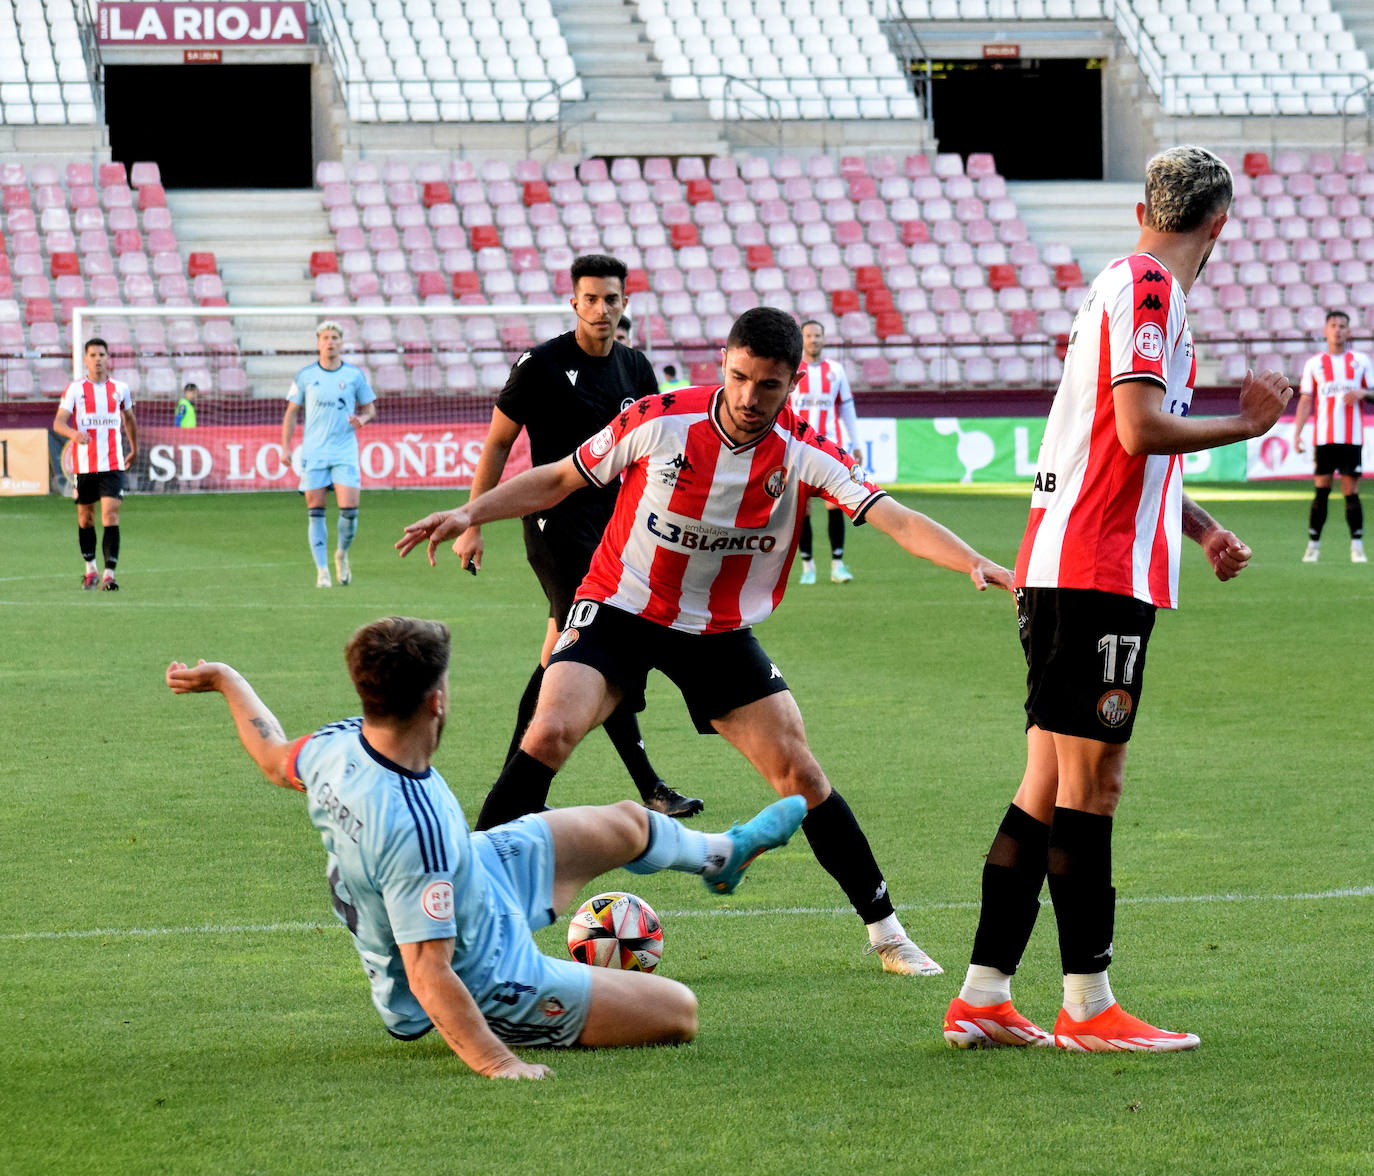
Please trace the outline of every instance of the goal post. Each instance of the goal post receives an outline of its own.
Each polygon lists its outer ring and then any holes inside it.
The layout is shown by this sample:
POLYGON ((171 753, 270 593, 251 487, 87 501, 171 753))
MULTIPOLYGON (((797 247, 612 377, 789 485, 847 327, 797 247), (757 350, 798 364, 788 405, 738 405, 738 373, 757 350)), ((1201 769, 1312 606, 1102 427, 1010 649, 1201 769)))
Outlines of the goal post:
MULTIPOLYGON (((289 460, 281 454, 280 437, 286 397, 297 371, 316 361, 315 328, 326 319, 341 325, 344 360, 362 369, 377 398, 377 417, 359 435, 362 484, 376 488, 461 488, 469 486, 496 397, 520 353, 573 327, 571 308, 562 303, 492 305, 111 306, 76 307, 72 319, 72 372, 83 376, 82 348, 87 338, 104 338, 111 350, 111 376, 131 384, 139 425, 139 456, 130 476, 130 490, 168 493, 298 488, 300 428, 289 460), (196 384, 194 427, 178 426, 176 408, 186 383, 196 384)), ((522 436, 507 466, 512 473, 529 466, 528 444, 522 436)))

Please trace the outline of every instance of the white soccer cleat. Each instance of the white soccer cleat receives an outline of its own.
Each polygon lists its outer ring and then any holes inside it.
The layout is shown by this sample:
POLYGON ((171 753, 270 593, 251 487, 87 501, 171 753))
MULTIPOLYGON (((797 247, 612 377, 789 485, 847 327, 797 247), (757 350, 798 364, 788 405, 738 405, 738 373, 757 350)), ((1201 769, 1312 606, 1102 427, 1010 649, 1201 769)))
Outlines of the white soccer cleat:
POLYGON ((1350 549, 1350 558, 1352 563, 1358 563, 1362 564, 1368 562, 1367 556, 1364 549, 1362 539, 1352 539, 1350 549))
POLYGON ((338 580, 340 586, 348 586, 351 581, 351 571, 346 551, 339 549, 334 552, 334 562, 338 580))
POLYGON ((904 975, 938 976, 944 974, 944 969, 906 935, 891 936, 876 943, 870 943, 865 949, 864 954, 878 953, 884 971, 904 975))
POLYGON ((327 567, 320 567, 317 572, 316 588, 328 588, 332 587, 331 577, 327 567))
POLYGON ((839 584, 847 583, 852 581, 854 577, 842 560, 832 560, 830 576, 831 582, 839 584))
POLYGON ((1320 541, 1309 541, 1302 557, 1302 562, 1309 563, 1313 563, 1318 562, 1320 555, 1320 541))
POLYGON ((1074 1021, 1062 1007, 1053 1030, 1056 1043, 1060 1049, 1082 1052, 1107 1052, 1126 1051, 1149 1052, 1174 1052, 1195 1049, 1200 1045, 1200 1038, 1194 1034, 1162 1030, 1124 1012, 1118 1003, 1113 1003, 1107 1010, 1085 1021, 1074 1021))

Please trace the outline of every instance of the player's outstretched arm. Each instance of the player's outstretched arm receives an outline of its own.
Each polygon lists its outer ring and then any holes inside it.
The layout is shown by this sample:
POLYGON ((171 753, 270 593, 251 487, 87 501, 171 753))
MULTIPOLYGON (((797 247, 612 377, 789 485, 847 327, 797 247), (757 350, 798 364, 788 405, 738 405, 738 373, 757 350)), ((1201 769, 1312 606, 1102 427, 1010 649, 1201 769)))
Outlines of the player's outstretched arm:
POLYGON ((1182 532, 1201 546, 1218 579, 1222 582, 1235 578, 1248 564, 1253 551, 1234 534, 1223 528, 1200 506, 1185 494, 1182 506, 1182 532))
POLYGON ((891 537, 909 553, 946 568, 968 574, 974 585, 981 591, 990 585, 1012 591, 1012 572, 983 556, 952 532, 923 514, 909 509, 889 497, 884 497, 871 506, 864 519, 891 537))
POLYGON ((438 544, 450 539, 457 539, 470 527, 499 519, 520 517, 550 508, 587 483, 569 456, 561 460, 527 470, 462 507, 447 511, 435 512, 407 526, 395 546, 402 558, 421 543, 426 541, 429 564, 433 567, 438 544))
POLYGON ((452 968, 454 938, 399 944, 411 990, 445 1040, 464 1063, 479 1075, 492 1078, 541 1079, 552 1073, 546 1065, 525 1063, 507 1048, 491 1030, 468 990, 452 968))
POLYGON ((280 787, 300 788, 289 776, 290 745, 279 722, 238 671, 223 663, 209 663, 202 659, 193 667, 173 661, 166 670, 166 684, 175 693, 219 692, 224 695, 244 747, 266 777, 280 787))
POLYGON ((1276 423, 1292 395, 1292 389, 1283 373, 1267 370, 1257 375, 1248 371, 1241 387, 1237 412, 1227 417, 1199 417, 1174 415, 1164 409, 1164 389, 1152 381, 1132 380, 1118 384, 1113 390, 1118 441, 1131 456, 1150 454, 1177 454, 1195 452, 1263 435, 1276 423))

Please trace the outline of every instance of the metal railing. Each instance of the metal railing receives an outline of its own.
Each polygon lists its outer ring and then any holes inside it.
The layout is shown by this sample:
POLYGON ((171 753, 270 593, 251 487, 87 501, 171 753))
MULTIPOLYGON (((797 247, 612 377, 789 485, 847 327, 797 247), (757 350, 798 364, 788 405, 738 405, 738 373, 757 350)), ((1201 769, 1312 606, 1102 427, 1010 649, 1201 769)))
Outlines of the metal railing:
POLYGON ((1342 152, 1344 153, 1352 149, 1354 145, 1350 137, 1351 121, 1363 121, 1362 146, 1367 148, 1374 139, 1374 79, 1367 79, 1364 84, 1346 96, 1341 104, 1342 152))

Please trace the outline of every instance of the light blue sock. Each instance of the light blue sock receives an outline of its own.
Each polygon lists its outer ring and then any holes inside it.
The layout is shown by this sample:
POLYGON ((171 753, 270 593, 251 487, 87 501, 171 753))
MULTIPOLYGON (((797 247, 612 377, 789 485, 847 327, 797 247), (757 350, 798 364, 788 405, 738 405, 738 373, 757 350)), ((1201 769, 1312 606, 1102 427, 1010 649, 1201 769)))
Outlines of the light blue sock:
POLYGON ((711 852, 707 834, 689 829, 676 820, 653 810, 645 810, 649 821, 649 842, 644 854, 624 866, 627 871, 637 874, 648 874, 667 869, 700 874, 707 868, 711 852))
POLYGON ((327 564, 327 524, 325 507, 308 508, 308 540, 314 562, 319 569, 324 569, 327 564))
POLYGON ((337 530, 338 549, 344 551, 349 549, 355 537, 357 526, 358 508, 340 508, 338 513, 337 530))

